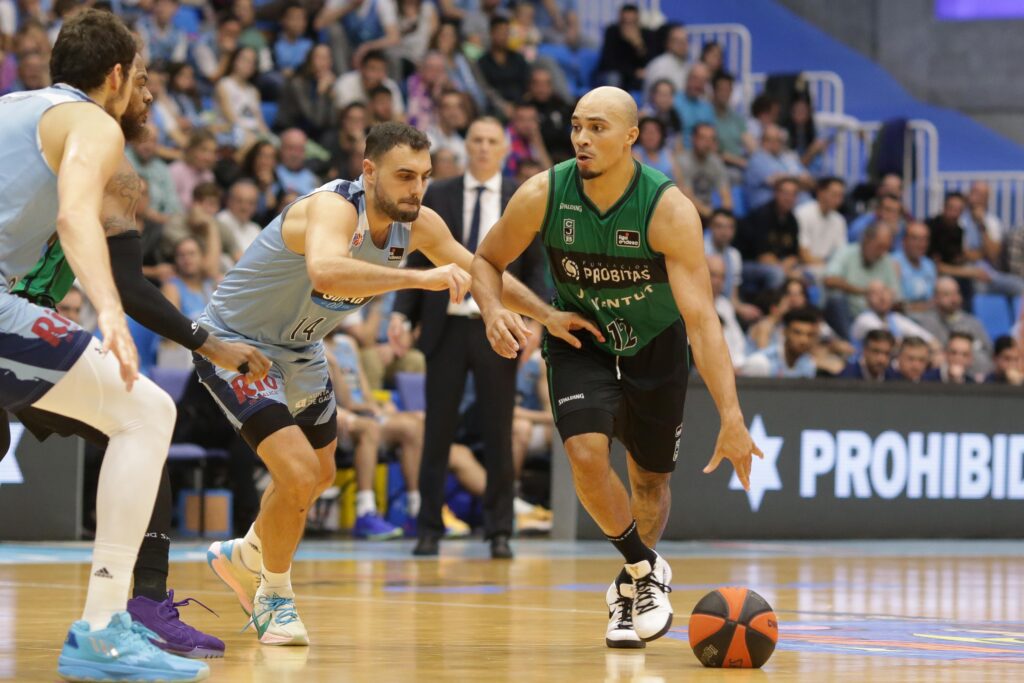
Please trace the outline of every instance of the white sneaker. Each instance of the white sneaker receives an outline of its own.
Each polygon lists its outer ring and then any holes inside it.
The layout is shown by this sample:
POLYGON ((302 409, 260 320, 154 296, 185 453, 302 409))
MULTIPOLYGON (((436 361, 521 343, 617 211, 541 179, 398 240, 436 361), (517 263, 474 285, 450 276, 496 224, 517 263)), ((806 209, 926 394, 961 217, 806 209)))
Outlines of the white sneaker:
POLYGON ((251 616, 253 609, 253 601, 259 585, 259 573, 246 567, 241 557, 241 545, 247 542, 243 539, 233 539, 222 542, 218 541, 211 544, 207 553, 207 560, 210 567, 225 584, 234 591, 246 615, 251 616))
POLYGON ((644 648, 646 644, 637 634, 633 626, 632 607, 633 585, 624 583, 617 587, 614 580, 606 593, 606 601, 609 613, 609 621, 606 633, 606 645, 610 648, 644 648))
POLYGON ((646 560, 638 563, 625 565, 626 570, 634 580, 634 598, 632 608, 632 621, 637 634, 643 641, 650 641, 662 637, 671 627, 673 612, 668 596, 671 591, 672 572, 667 562, 658 554, 653 566, 646 560))
POLYGON ((255 627, 259 640, 263 644, 284 646, 288 645, 309 646, 309 640, 306 628, 297 613, 293 596, 284 596, 265 588, 261 585, 256 594, 254 602, 254 609, 249 623, 255 627))

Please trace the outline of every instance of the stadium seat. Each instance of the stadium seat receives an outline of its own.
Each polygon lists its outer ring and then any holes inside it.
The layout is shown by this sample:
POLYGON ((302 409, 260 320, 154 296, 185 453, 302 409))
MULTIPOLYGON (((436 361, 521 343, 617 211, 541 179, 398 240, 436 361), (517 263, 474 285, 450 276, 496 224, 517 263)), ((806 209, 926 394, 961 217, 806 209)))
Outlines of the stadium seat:
POLYGON ((993 341, 997 337, 1007 334, 1013 324, 1013 320, 1010 302, 1006 296, 997 294, 975 294, 973 298, 973 308, 974 314, 980 321, 993 341))
POLYGON ((275 102, 263 101, 261 104, 261 111, 268 127, 269 128, 273 129, 278 111, 278 104, 275 102))
POLYGON ((175 15, 172 22, 173 26, 183 31, 191 37, 197 37, 200 33, 202 29, 202 11, 200 7, 187 5, 182 5, 175 15))
POLYGON ((403 411, 425 411, 425 373, 396 373, 395 380, 398 394, 403 411))
MULTIPOLYGON (((205 448, 193 443, 172 443, 168 453, 168 460, 173 460, 194 463, 193 478, 193 485, 199 496, 199 522, 198 535, 202 536, 206 533, 205 524, 206 480, 205 474, 207 461, 212 458, 225 459, 229 456, 225 449, 205 448)), ((183 395, 192 371, 191 369, 171 368, 155 366, 151 369, 150 376, 155 384, 168 393, 176 404, 183 395)), ((183 520, 184 510, 179 508, 179 520, 183 520)))

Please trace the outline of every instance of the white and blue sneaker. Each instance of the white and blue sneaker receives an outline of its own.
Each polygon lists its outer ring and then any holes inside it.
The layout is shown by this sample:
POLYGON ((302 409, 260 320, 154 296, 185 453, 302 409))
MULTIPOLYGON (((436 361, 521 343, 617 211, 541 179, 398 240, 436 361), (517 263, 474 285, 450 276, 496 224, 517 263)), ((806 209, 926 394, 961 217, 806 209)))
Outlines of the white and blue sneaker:
POLYGON ((216 575, 235 593, 243 610, 247 616, 251 615, 253 610, 253 602, 259 583, 259 574, 246 566, 241 557, 241 545, 246 543, 245 539, 233 539, 226 541, 216 541, 210 545, 207 554, 207 562, 216 575))
POLYGON ((294 596, 281 595, 271 590, 267 590, 261 585, 256 594, 254 602, 254 608, 249 623, 245 626, 253 625, 262 644, 284 646, 309 646, 308 633, 296 610, 294 596))
POLYGON ((93 631, 86 621, 75 621, 68 632, 58 663, 58 674, 67 681, 108 682, 141 682, 145 681, 192 682, 206 680, 210 672, 207 664, 167 653, 151 643, 150 639, 159 637, 141 624, 133 622, 128 612, 119 612, 114 614, 107 628, 93 631))

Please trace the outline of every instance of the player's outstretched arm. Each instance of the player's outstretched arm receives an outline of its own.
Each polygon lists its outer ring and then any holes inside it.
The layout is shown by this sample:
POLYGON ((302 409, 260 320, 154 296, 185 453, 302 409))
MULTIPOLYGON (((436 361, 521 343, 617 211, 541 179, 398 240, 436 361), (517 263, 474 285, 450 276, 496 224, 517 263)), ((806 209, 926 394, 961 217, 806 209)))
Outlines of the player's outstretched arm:
POLYGON ((687 332, 697 366, 714 400, 721 419, 721 429, 712 458, 704 472, 714 471, 723 458, 731 461, 744 488, 748 488, 752 454, 762 455, 746 429, 736 392, 734 372, 717 313, 714 306, 709 274, 704 253, 700 219, 694 205, 674 186, 664 193, 651 220, 648 238, 652 248, 664 255, 673 297, 685 321, 687 332))
MULTIPOLYGON (((479 246, 471 267, 474 299, 478 302, 486 325, 488 339, 497 354, 513 359, 521 347, 526 344, 529 331, 519 317, 503 306, 512 304, 506 288, 510 281, 530 291, 505 273, 506 267, 526 250, 539 231, 546 212, 548 189, 548 173, 540 173, 526 181, 512 197, 498 222, 491 228, 484 240, 479 246)), ((520 311, 544 325, 549 333, 579 348, 581 344, 572 331, 586 329, 603 341, 603 336, 594 324, 575 313, 556 310, 533 297, 540 306, 533 306, 534 310, 520 311)))
POLYGON ((59 158, 57 187, 59 207, 56 228, 66 257, 98 314, 98 324, 104 339, 104 348, 112 350, 119 361, 122 377, 129 389, 138 375, 137 355, 114 283, 104 231, 100 220, 104 189, 123 158, 124 137, 116 121, 99 108, 89 104, 69 104, 55 109, 51 116, 44 117, 40 127, 44 155, 49 159, 59 158))
POLYGON ((349 257, 349 247, 358 222, 357 212, 350 202, 332 192, 318 192, 303 201, 306 214, 304 241, 301 251, 305 254, 308 275, 315 289, 331 296, 344 298, 367 297, 397 290, 413 288, 437 291, 448 289, 453 302, 460 302, 469 290, 469 275, 455 264, 427 270, 388 268, 349 257))

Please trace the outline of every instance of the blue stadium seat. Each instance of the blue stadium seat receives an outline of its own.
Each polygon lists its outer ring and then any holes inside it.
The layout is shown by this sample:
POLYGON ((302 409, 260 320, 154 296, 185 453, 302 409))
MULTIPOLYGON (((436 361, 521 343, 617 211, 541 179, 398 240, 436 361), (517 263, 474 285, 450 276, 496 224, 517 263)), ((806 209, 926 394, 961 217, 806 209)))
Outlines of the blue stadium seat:
POLYGON ((268 127, 273 129, 278 111, 278 104, 274 102, 269 102, 265 101, 261 103, 261 108, 264 120, 265 120, 268 127))
POLYGON ((564 45, 554 44, 540 44, 538 48, 538 54, 554 60, 562 69, 575 97, 580 97, 592 88, 594 72, 600 57, 600 51, 586 48, 574 52, 564 45))
POLYGON ((186 5, 181 5, 173 19, 173 25, 187 34, 192 37, 198 36, 202 28, 202 12, 199 7, 186 5))
POLYGON ((974 314, 981 322, 992 339, 1007 334, 1013 324, 1013 320, 1010 302, 1006 296, 997 294, 975 294, 973 300, 973 308, 974 314))
POLYGON ((737 219, 746 215, 747 211, 747 205, 745 195, 742 186, 737 185, 731 187, 733 204, 733 212, 737 219))

